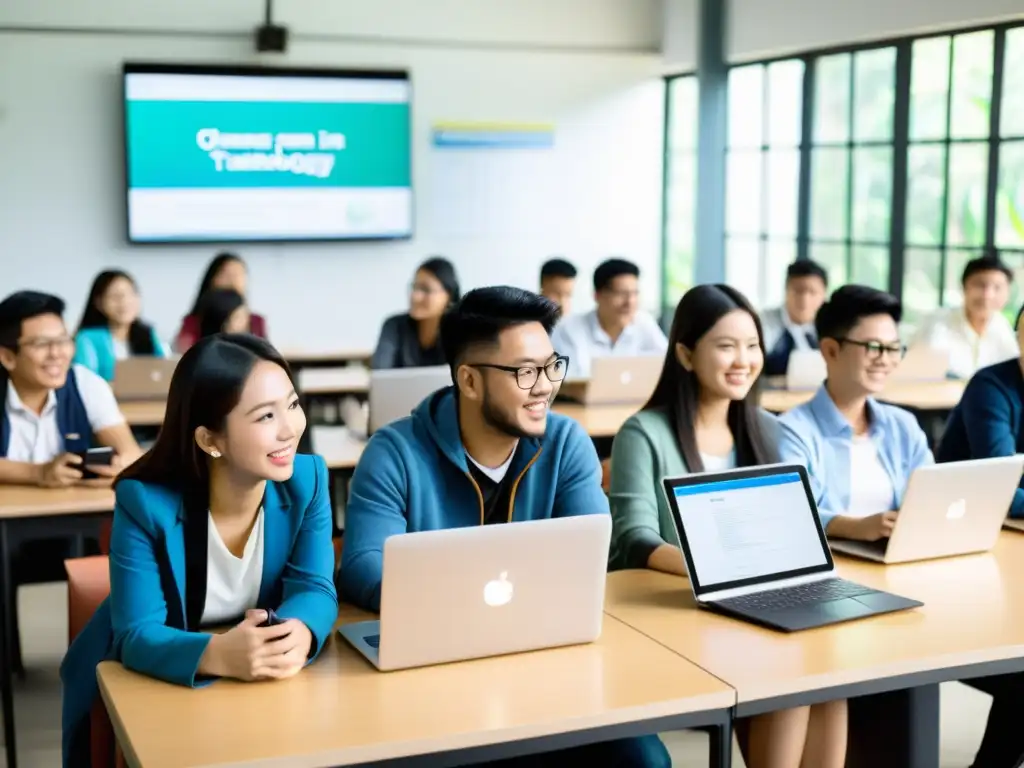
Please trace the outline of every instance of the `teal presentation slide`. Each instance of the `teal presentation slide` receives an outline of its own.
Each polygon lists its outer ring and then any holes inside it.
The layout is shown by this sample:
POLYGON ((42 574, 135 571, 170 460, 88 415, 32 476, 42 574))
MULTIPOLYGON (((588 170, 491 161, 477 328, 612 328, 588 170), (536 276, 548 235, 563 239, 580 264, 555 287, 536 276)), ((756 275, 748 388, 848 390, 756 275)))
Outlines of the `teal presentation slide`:
POLYGON ((237 241, 360 239, 410 237, 412 232, 412 179, 409 93, 406 81, 235 76, 210 76, 197 74, 130 73, 125 75, 125 151, 127 166, 129 238, 133 241, 237 241))

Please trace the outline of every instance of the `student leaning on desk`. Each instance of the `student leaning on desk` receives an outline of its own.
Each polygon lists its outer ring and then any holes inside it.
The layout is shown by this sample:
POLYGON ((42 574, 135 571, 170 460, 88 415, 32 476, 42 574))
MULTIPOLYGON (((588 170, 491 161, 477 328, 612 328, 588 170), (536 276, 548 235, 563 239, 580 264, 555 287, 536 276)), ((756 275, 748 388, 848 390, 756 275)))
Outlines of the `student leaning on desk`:
POLYGON ((326 467, 321 458, 295 454, 306 423, 287 364, 267 342, 248 335, 220 335, 201 340, 182 357, 172 378, 164 424, 154 448, 124 472, 116 485, 115 519, 110 548, 111 594, 72 644, 62 664, 64 766, 81 766, 89 745, 88 714, 97 694, 96 665, 111 658, 138 672, 193 688, 220 677, 254 680, 284 679, 297 673, 319 654, 337 617, 337 598, 333 582, 332 516, 326 467), (211 634, 202 628, 235 624, 223 634, 211 634), (264 627, 272 609, 281 623, 264 627))
MULTIPOLYGON (((558 307, 542 297, 514 287, 495 287, 472 290, 441 322, 441 341, 456 384, 430 395, 410 416, 384 427, 371 438, 356 469, 346 512, 346 536, 338 580, 339 593, 362 608, 380 610, 384 541, 390 536, 403 533, 587 514, 608 514, 608 503, 601 487, 601 470, 594 447, 583 429, 574 421, 548 411, 570 361, 557 354, 548 335, 558 316, 558 307)), ((592 745, 501 765, 609 765, 651 768, 670 765, 668 753, 656 735, 592 745)))
MULTIPOLYGON (((816 322, 828 378, 813 399, 781 416, 783 435, 780 448, 784 460, 802 463, 807 467, 826 532, 831 536, 869 540, 887 537, 891 532, 910 477, 915 469, 934 461, 923 431, 911 413, 873 400, 901 359, 903 350, 898 331, 902 305, 893 295, 862 286, 850 285, 839 288, 819 311, 816 322)), ((963 681, 994 696, 984 739, 973 764, 974 768, 1016 768, 1024 747, 1024 738, 1018 736, 1019 707, 1024 698, 1024 674, 1010 674, 963 681)), ((980 411, 1000 408, 1001 395, 982 384, 986 404, 979 406, 980 411)), ((950 424, 958 424, 957 408, 950 424)), ((1020 381, 1019 364, 1015 376, 1020 381)))
POLYGON ((4 409, 0 423, 0 483, 63 487, 78 484, 106 487, 122 467, 135 460, 141 452, 117 405, 108 383, 84 366, 71 364, 75 346, 63 321, 64 302, 56 296, 33 291, 19 291, 0 301, 0 403, 4 409), (98 476, 84 481, 81 453, 94 446, 113 447, 115 454, 112 465, 87 468, 98 476))
MULTIPOLYGON (((716 471, 775 462, 778 427, 773 417, 758 408, 757 380, 766 358, 759 318, 744 296, 728 285, 701 285, 688 291, 677 306, 669 339, 669 348, 658 385, 645 407, 623 425, 613 444, 611 490, 613 524, 612 567, 651 568, 685 576, 686 572, 678 540, 672 517, 661 484, 662 477, 676 477, 693 472, 716 471)), ((753 717, 737 724, 740 744, 747 766, 838 768, 845 763, 847 732, 846 700, 787 709, 753 717)))

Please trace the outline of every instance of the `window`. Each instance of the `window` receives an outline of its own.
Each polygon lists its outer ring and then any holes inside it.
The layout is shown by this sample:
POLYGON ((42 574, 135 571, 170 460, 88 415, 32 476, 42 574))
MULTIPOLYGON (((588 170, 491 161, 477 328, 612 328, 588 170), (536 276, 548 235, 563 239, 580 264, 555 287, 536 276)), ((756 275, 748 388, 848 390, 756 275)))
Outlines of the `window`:
POLYGON ((984 31, 917 40, 912 45, 903 300, 908 321, 912 323, 940 306, 961 303, 960 278, 965 262, 977 255, 986 242, 989 162, 994 53, 994 31, 984 31))
POLYGON ((1016 275, 1006 312, 1013 320, 1024 299, 1024 245, 1024 27, 1017 27, 1006 32, 999 133, 999 163, 995 204, 994 243, 1016 275))
POLYGON ((725 247, 727 282, 740 290, 757 306, 771 306, 781 302, 784 290, 783 274, 786 266, 796 259, 804 64, 802 60, 791 59, 771 63, 734 67, 729 74, 725 247))
POLYGON ((811 172, 808 256, 828 269, 831 284, 838 286, 850 281, 883 289, 888 288, 893 194, 895 75, 896 47, 887 47, 819 57, 814 60, 814 109, 809 158, 811 172))
POLYGON ((665 183, 663 249, 664 276, 663 285, 664 306, 674 307, 682 295, 693 284, 695 260, 695 212, 698 93, 696 76, 684 75, 667 80, 667 132, 665 152, 665 183))

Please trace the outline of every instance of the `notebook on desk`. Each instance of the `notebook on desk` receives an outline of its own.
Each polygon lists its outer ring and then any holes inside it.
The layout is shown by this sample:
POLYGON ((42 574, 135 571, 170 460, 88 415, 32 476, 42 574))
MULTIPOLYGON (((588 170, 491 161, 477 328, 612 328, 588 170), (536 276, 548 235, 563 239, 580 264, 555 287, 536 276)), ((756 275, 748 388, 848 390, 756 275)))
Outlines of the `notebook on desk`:
POLYGON ((380 620, 343 624, 338 633, 381 671, 387 671, 595 641, 601 633, 611 518, 607 513, 404 534, 385 539, 380 620))
POLYGON ((133 356, 116 362, 114 378, 111 385, 115 396, 119 401, 149 401, 166 399, 174 370, 177 364, 177 360, 151 356, 133 356))
POLYGON ((890 537, 871 542, 830 538, 832 550, 888 564, 990 551, 994 546, 1024 469, 1024 455, 1007 457, 946 463, 919 467, 912 475, 890 537))
POLYGON ((804 467, 797 465, 772 465, 754 468, 663 479, 688 571, 691 588, 699 606, 774 629, 788 631, 807 629, 920 606, 920 602, 838 578, 804 467))

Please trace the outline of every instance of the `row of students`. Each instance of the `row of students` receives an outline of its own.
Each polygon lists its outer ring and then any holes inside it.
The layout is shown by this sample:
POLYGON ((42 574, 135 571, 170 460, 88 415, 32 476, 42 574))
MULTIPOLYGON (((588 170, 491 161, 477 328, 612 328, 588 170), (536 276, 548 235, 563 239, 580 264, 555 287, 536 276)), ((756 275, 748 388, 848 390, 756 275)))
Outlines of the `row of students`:
MULTIPOLYGON (((1014 275, 995 251, 968 261, 961 275, 961 284, 964 301, 962 306, 940 309, 925 320, 910 343, 911 348, 923 348, 943 353, 949 357, 948 375, 953 378, 968 379, 979 369, 1017 357, 1020 350, 1014 333, 1004 313, 1014 275)), ((817 311, 825 301, 828 285, 828 273, 822 266, 812 261, 804 260, 793 263, 787 270, 784 306, 764 311, 761 316, 766 346, 765 375, 780 376, 785 374, 791 352, 819 348, 819 340, 815 325, 817 311)))

